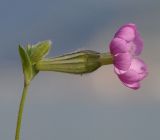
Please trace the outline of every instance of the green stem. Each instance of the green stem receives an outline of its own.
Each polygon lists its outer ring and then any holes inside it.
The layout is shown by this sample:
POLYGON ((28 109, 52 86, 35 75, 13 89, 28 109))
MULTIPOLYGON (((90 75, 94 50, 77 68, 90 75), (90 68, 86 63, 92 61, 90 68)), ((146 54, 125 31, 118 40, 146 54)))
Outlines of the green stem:
POLYGON ((28 84, 24 83, 24 86, 22 95, 19 107, 19 110, 17 118, 17 123, 15 136, 15 140, 20 140, 20 134, 21 126, 22 118, 24 107, 25 99, 28 91, 29 85, 30 84, 26 83, 28 84))
POLYGON ((103 65, 113 64, 113 56, 109 53, 101 53, 100 56, 99 60, 102 66, 103 65))

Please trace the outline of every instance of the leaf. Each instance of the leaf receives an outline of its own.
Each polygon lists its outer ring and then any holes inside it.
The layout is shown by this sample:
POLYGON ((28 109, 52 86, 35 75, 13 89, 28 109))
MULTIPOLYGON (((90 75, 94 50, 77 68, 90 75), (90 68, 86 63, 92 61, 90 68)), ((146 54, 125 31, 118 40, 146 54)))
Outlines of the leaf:
POLYGON ((30 44, 27 44, 26 48, 26 52, 28 55, 29 57, 31 54, 32 48, 30 44))
POLYGON ((43 41, 38 43, 34 45, 30 48, 29 47, 30 56, 29 54, 31 62, 33 64, 34 64, 39 61, 48 54, 51 47, 51 41, 49 40, 45 41, 43 41))
POLYGON ((30 59, 28 55, 24 49, 22 49, 24 48, 19 45, 19 54, 21 58, 22 65, 25 81, 26 83, 30 82, 30 81, 32 78, 32 67, 30 59))

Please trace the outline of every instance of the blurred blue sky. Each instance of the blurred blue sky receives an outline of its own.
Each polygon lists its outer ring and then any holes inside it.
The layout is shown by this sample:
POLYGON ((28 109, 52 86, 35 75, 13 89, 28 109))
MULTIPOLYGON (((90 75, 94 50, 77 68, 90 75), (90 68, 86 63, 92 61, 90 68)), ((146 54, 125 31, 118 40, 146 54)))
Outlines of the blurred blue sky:
POLYGON ((42 72, 33 80, 26 102, 22 127, 22 140, 76 140, 131 140, 160 140, 160 90, 159 86, 160 80, 160 66, 159 62, 160 58, 159 52, 160 52, 159 42, 160 32, 160 0, 81 0, 29 0, 25 1, 21 0, 0 0, 0 54, 0 64, 1 62, 0 72, 0 139, 7 140, 14 139, 14 135, 16 122, 16 117, 23 84, 23 77, 17 48, 18 44, 26 45, 28 43, 36 43, 43 40, 50 39, 53 43, 53 48, 49 55, 53 56, 81 49, 90 49, 102 52, 108 50, 108 45, 116 30, 122 25, 131 22, 136 23, 144 39, 145 48, 142 57, 149 67, 149 76, 142 83, 142 89, 133 91, 123 86, 114 73, 112 66, 105 66, 90 74, 81 76, 51 72, 42 72))

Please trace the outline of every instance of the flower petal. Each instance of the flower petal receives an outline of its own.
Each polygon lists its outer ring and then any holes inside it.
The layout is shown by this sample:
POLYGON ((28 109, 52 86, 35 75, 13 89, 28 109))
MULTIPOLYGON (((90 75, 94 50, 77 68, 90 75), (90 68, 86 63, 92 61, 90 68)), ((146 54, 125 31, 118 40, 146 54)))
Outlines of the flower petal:
POLYGON ((114 54, 120 53, 124 53, 129 51, 129 46, 128 46, 126 41, 122 39, 118 38, 115 38, 111 41, 110 46, 110 50, 111 54, 116 55, 114 54))
POLYGON ((143 42, 141 37, 137 29, 135 24, 130 23, 121 27, 116 33, 110 44, 110 51, 113 56, 114 70, 117 75, 124 85, 130 88, 134 89, 138 89, 140 86, 140 81, 144 79, 147 75, 148 73, 146 64, 140 59, 135 57, 137 56, 142 52, 143 48, 143 42))
POLYGON ((114 41, 114 38, 112 41, 110 45, 110 49, 112 54, 114 54, 118 52, 119 50, 119 53, 126 52, 127 52, 127 49, 131 54, 135 55, 139 55, 142 52, 143 48, 143 41, 140 35, 140 33, 139 33, 135 24, 129 23, 131 24, 127 24, 121 27, 116 33, 114 37, 115 38, 120 38, 118 39, 124 40, 125 43, 124 43, 121 41, 116 39, 116 41, 114 41), (126 44, 127 42, 127 46, 126 44))
POLYGON ((131 65, 132 57, 130 54, 131 53, 120 53, 114 56, 114 61, 113 59, 114 63, 113 61, 115 67, 118 69, 125 71, 129 69, 130 65, 131 65))
POLYGON ((139 77, 141 80, 147 76, 148 72, 147 67, 143 60, 142 60, 139 58, 134 58, 132 61, 130 68, 131 69, 138 73, 139 75, 139 77))
POLYGON ((140 83, 138 82, 134 82, 136 83, 129 84, 123 83, 124 85, 135 90, 140 88, 140 83))
POLYGON ((136 35, 134 40, 134 44, 137 46, 135 51, 135 55, 140 55, 140 54, 142 51, 144 46, 143 45, 143 41, 138 31, 136 29, 136 35))
POLYGON ((133 24, 128 24, 123 26, 122 26, 115 35, 115 37, 116 37, 126 40, 128 42, 133 41, 135 37, 136 33, 135 35, 135 25, 133 24))
POLYGON ((136 82, 138 82, 145 78, 147 75, 148 74, 146 66, 142 60, 138 58, 134 59, 133 59, 131 63, 131 65, 128 71, 121 73, 117 73, 118 76, 120 80, 124 83, 128 84, 132 84, 136 82))
POLYGON ((127 84, 131 84, 137 82, 141 80, 138 73, 133 70, 129 69, 131 70, 129 70, 126 72, 122 74, 118 74, 119 79, 123 82, 127 84))

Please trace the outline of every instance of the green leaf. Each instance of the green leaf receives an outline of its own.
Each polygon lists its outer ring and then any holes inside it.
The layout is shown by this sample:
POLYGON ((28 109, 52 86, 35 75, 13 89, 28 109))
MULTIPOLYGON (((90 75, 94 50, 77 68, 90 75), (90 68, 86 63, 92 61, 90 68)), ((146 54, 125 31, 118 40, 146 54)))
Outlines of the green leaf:
POLYGON ((26 52, 28 55, 29 57, 31 54, 32 48, 30 44, 27 44, 26 48, 26 52))
POLYGON ((24 48, 19 45, 19 54, 21 58, 22 65, 25 81, 27 83, 29 83, 32 78, 32 67, 30 59, 28 55, 24 49, 22 49, 24 48))
POLYGON ((28 47, 28 48, 30 55, 29 54, 31 62, 33 64, 34 64, 39 61, 48 54, 51 47, 51 41, 49 40, 45 41, 43 41, 36 44, 31 47, 28 47))

